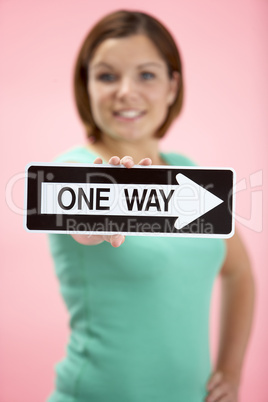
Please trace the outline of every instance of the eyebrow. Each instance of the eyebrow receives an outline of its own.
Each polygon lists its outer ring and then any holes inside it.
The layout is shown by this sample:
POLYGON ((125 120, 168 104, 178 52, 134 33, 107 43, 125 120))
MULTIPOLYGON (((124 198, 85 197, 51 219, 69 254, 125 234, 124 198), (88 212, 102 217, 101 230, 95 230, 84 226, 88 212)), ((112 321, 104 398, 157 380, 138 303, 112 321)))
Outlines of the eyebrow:
POLYGON ((156 67, 162 68, 163 67, 162 64, 155 62, 146 62, 148 63, 144 63, 138 66, 138 68, 142 68, 148 65, 152 65, 156 67))
MULTIPOLYGON (((151 65, 156 67, 160 68, 164 67, 159 63, 155 62, 145 62, 147 63, 143 63, 137 66, 138 69, 145 68, 143 67, 151 65)), ((92 69, 96 69, 100 67, 105 67, 111 69, 115 68, 109 64, 105 62, 100 62, 92 66, 92 69)))

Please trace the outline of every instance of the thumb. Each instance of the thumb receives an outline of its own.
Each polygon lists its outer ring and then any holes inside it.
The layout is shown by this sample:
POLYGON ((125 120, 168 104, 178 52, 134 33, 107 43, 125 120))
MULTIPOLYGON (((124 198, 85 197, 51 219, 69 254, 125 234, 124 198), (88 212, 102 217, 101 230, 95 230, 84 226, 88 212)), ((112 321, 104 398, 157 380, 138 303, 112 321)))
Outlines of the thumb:
POLYGON ((109 242, 112 246, 116 248, 120 246, 125 240, 125 236, 120 234, 115 234, 117 235, 104 235, 103 237, 105 241, 109 242))

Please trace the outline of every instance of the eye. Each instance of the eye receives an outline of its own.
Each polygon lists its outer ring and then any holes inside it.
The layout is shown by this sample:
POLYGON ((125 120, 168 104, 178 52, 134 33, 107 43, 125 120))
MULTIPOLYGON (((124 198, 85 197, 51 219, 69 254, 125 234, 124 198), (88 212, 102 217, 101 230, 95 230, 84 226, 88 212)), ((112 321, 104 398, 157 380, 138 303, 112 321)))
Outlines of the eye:
POLYGON ((111 82, 115 81, 116 78, 114 74, 106 73, 102 73, 104 74, 100 74, 98 77, 98 80, 105 82, 111 82))
POLYGON ((143 80, 153 80, 151 79, 155 78, 155 74, 154 74, 150 72, 143 72, 142 71, 141 76, 143 80))

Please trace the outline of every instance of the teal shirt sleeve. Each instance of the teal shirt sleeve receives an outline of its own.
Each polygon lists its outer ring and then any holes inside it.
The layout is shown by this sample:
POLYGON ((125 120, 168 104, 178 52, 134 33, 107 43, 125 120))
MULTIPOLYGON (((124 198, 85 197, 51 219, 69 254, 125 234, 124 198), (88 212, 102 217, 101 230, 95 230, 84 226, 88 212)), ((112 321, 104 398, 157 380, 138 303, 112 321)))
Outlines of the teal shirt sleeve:
POLYGON ((173 152, 163 153, 162 151, 160 154, 165 161, 170 165, 175 166, 197 166, 197 163, 191 159, 186 156, 185 155, 173 152))
POLYGON ((70 162, 89 163, 93 163, 96 158, 98 155, 92 152, 85 147, 80 146, 76 146, 71 148, 64 152, 56 156, 53 160, 53 162, 62 163, 70 162))

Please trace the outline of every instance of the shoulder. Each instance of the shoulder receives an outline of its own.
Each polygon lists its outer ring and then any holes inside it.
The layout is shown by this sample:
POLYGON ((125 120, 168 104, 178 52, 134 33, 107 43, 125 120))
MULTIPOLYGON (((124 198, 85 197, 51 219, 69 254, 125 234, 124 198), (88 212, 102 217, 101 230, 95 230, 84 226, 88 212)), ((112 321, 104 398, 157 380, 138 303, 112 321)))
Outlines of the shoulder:
POLYGON ((164 157, 162 158, 168 162, 168 164, 176 166, 197 166, 197 163, 191 159, 187 156, 186 155, 173 152, 161 152, 161 156, 164 157))
POLYGON ((95 159, 98 155, 93 153, 89 149, 84 146, 75 146, 73 147, 68 149, 57 155, 53 158, 53 162, 61 163, 68 162, 92 163, 93 163, 95 159))

